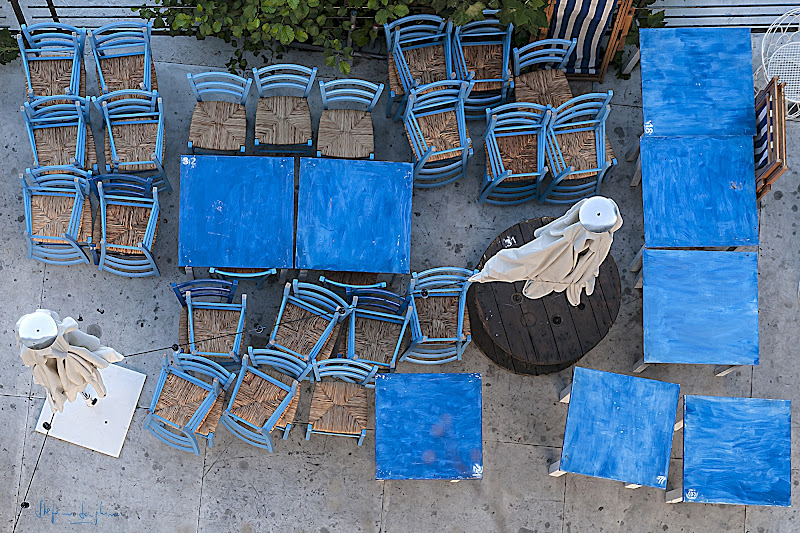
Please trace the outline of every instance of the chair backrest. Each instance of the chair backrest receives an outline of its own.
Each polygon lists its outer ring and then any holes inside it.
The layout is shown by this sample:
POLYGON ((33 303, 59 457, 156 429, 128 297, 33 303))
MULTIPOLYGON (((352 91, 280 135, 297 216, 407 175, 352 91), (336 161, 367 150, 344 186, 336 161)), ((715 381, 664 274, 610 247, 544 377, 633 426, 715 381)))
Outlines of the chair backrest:
POLYGON ((21 181, 32 189, 41 188, 74 190, 77 186, 84 196, 88 195, 90 179, 92 181, 92 175, 91 171, 82 170, 72 165, 63 165, 61 166, 55 166, 30 168, 26 168, 24 175, 20 175, 21 181))
POLYGON ((413 88, 410 92, 408 103, 404 111, 404 120, 412 114, 419 116, 461 110, 463 113, 463 105, 474 85, 473 81, 446 80, 413 88))
POLYGON ((320 80, 319 84, 323 107, 326 111, 332 103, 336 105, 346 103, 361 105, 365 106, 366 112, 372 112, 384 88, 384 84, 375 84, 368 81, 356 79, 339 79, 326 82, 320 80))
POLYGON ((110 118, 120 117, 121 118, 133 118, 133 115, 152 114, 161 112, 160 98, 157 91, 147 91, 130 89, 126 90, 114 91, 98 97, 93 97, 93 101, 98 110, 105 115, 107 111, 110 118))
POLYGON ((387 46, 387 50, 391 53, 395 43, 412 42, 418 39, 434 36, 442 33, 446 31, 447 21, 438 15, 422 14, 402 17, 390 23, 384 24, 384 30, 387 46), (402 33, 402 37, 400 41, 397 40, 396 33, 402 33))
POLYGON ((177 284, 172 282, 171 286, 180 304, 185 307, 187 306, 186 297, 186 292, 191 290, 191 297, 193 301, 199 299, 211 301, 222 300, 228 303, 232 303, 236 293, 238 281, 234 280, 232 281, 213 279, 197 279, 177 284))
POLYGON ((48 125, 75 125, 80 115, 84 123, 89 121, 88 110, 89 99, 74 95, 54 95, 50 96, 43 96, 23 104, 23 112, 25 119, 36 125, 40 125, 44 127, 48 125))
POLYGON ((307 374, 311 371, 310 364, 306 361, 296 356, 283 351, 277 350, 270 348, 260 349, 256 349, 251 346, 248 349, 249 358, 252 364, 259 366, 267 366, 298 381, 304 379, 307 374))
POLYGON ((149 55, 150 49, 150 41, 152 22, 124 21, 106 24, 89 33, 91 46, 93 53, 102 57, 112 57, 124 55, 142 54, 149 55))
POLYGON ((95 176, 90 178, 90 185, 93 192, 97 193, 97 183, 103 183, 105 194, 110 194, 146 198, 150 198, 153 185, 153 177, 147 177, 135 175, 115 173, 95 176))
POLYGON ((333 292, 319 285, 301 282, 296 279, 291 282, 292 296, 315 307, 319 308, 329 313, 335 313, 338 309, 344 314, 348 308, 348 304, 339 296, 333 292))
POLYGON ((573 53, 578 39, 545 39, 530 43, 520 48, 513 48, 513 68, 515 76, 519 76, 522 69, 532 67, 535 69, 564 69, 567 62, 573 53))
POLYGON ((346 292, 348 300, 353 301, 353 297, 357 298, 355 308, 357 310, 361 309, 396 316, 402 319, 410 303, 410 298, 406 296, 401 296, 391 291, 374 288, 347 288, 346 292))
MULTIPOLYGON (((464 47, 475 46, 486 46, 497 45, 502 46, 502 56, 499 60, 504 69, 502 79, 508 79, 508 69, 511 46, 511 38, 513 30, 513 24, 506 25, 494 18, 485 18, 484 20, 474 21, 455 28, 453 39, 453 49, 455 53, 454 65, 458 79, 470 80, 470 74, 464 53, 464 47)), ((494 16, 498 10, 484 10, 484 16, 494 16)))
POLYGON ((328 278, 324 276, 320 276, 319 281, 324 287, 335 291, 346 292, 348 288, 352 289, 363 288, 386 288, 386 282, 378 282, 371 284, 363 284, 357 285, 336 281, 328 278))
POLYGON ((610 110, 610 102, 614 92, 610 90, 606 93, 588 93, 573 98, 554 109, 554 116, 551 124, 556 133, 564 133, 590 130, 603 123, 607 117, 610 110))
POLYGON ((61 23, 51 22, 45 22, 28 26, 23 24, 20 28, 21 33, 17 37, 21 52, 30 59, 40 59, 44 57, 40 53, 45 52, 47 57, 73 58, 77 51, 79 57, 83 55, 86 35, 85 29, 61 23), (23 38, 28 44, 30 48, 24 48, 23 38), (28 56, 27 52, 36 52, 28 56))
POLYGON ((220 100, 224 101, 232 99, 236 103, 244 106, 252 83, 252 79, 246 79, 237 75, 224 72, 203 72, 205 73, 195 74, 187 73, 187 78, 193 93, 198 102, 212 100, 220 100))
POLYGON ((274 90, 283 93, 301 94, 303 98, 308 98, 317 72, 317 67, 311 68, 294 64, 277 64, 265 66, 259 69, 253 68, 253 75, 260 98, 277 95, 267 93, 274 90))
POLYGON ((222 388, 226 390, 235 379, 236 374, 229 371, 217 363, 205 357, 192 355, 179 350, 180 351, 174 351, 170 354, 171 364, 178 369, 188 374, 193 375, 199 374, 214 379, 218 379, 222 388))
POLYGON ((486 110, 487 127, 485 136, 492 134, 499 136, 533 134, 544 130, 553 114, 552 107, 528 102, 515 102, 486 110))
POLYGON ((784 90, 785 83, 779 81, 778 77, 774 77, 756 96, 755 109, 757 128, 757 133, 754 139, 754 150, 756 177, 756 193, 757 199, 762 198, 770 189, 772 184, 787 170, 786 125, 786 104, 784 90))
POLYGON ((458 292, 462 292, 470 285, 469 278, 478 272, 477 270, 470 270, 457 267, 438 267, 423 271, 419 273, 412 273, 412 279, 409 285, 408 293, 422 296, 458 292))
POLYGON ((316 381, 320 381, 325 378, 336 378, 347 382, 354 383, 370 388, 374 388, 375 384, 375 376, 378 370, 377 365, 367 363, 353 359, 341 358, 333 358, 324 360, 312 362, 313 370, 316 381))

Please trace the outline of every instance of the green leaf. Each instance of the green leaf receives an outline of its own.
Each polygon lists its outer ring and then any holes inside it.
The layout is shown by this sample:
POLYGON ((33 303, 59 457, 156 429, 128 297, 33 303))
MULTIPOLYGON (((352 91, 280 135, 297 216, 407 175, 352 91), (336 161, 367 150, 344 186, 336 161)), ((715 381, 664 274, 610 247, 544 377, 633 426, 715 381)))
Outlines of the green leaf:
POLYGON ((339 61, 338 67, 341 72, 345 75, 349 75, 349 74, 351 70, 351 65, 348 63, 342 60, 343 61, 339 61))
POLYGON ((327 66, 334 66, 336 63, 336 58, 332 55, 328 57, 326 57, 324 61, 327 66))
POLYGON ((483 18, 483 11, 486 7, 483 2, 478 2, 469 6, 465 11, 470 20, 477 20, 483 18))
POLYGON ((310 8, 314 8, 319 6, 320 4, 320 0, 308 0, 307 5, 310 8))
POLYGON ((214 33, 217 33, 221 31, 222 27, 222 21, 218 20, 217 20, 213 23, 212 28, 214 33))
POLYGON ((297 9, 299 5, 299 0, 287 0, 287 5, 293 10, 297 9))
POLYGON ((381 9, 376 13, 375 18, 375 22, 380 25, 386 24, 388 22, 388 18, 390 14, 388 10, 386 9, 381 9))
POLYGON ((295 38, 295 32, 291 27, 286 25, 282 25, 277 33, 277 37, 281 43, 285 45, 291 43, 295 38))
POLYGON ((394 6, 393 11, 395 16, 399 18, 405 16, 409 14, 409 10, 408 6, 403 4, 399 4, 399 5, 394 6))
POLYGON ((295 33, 295 37, 297 41, 302 43, 307 41, 309 37, 308 33, 301 29, 297 29, 295 33))

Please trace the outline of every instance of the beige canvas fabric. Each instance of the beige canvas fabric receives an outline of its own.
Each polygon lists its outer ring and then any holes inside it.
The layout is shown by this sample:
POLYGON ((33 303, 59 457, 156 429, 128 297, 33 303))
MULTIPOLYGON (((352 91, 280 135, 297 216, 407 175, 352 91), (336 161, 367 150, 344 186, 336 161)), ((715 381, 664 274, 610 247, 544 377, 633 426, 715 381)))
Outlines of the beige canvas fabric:
POLYGON ((585 289, 587 296, 593 293, 600 266, 609 252, 613 239, 613 234, 623 225, 622 217, 618 215, 617 220, 611 230, 603 233, 594 233, 588 230, 580 223, 579 216, 580 208, 588 199, 583 199, 570 208, 565 215, 535 231, 533 240, 520 247, 501 250, 487 261, 482 271, 469 278, 473 282, 504 282, 527 281, 522 294, 531 299, 540 298, 552 292, 566 292, 570 305, 577 306, 580 302, 581 291, 585 289))

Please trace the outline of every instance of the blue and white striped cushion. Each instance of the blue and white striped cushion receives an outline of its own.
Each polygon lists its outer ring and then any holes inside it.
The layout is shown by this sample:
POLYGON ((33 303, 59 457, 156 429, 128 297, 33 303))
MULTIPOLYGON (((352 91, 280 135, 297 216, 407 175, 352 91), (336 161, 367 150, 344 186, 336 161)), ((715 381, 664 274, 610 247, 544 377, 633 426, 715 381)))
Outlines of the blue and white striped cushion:
POLYGON ((756 170, 760 169, 768 164, 770 123, 768 119, 769 111, 769 101, 758 110, 757 123, 757 133, 754 145, 755 150, 755 166, 756 170))
POLYGON ((557 0, 552 16, 549 37, 554 38, 568 39, 577 38, 577 45, 565 68, 566 73, 585 74, 598 74, 601 57, 599 53, 601 39, 608 27, 612 12, 618 0, 557 0))

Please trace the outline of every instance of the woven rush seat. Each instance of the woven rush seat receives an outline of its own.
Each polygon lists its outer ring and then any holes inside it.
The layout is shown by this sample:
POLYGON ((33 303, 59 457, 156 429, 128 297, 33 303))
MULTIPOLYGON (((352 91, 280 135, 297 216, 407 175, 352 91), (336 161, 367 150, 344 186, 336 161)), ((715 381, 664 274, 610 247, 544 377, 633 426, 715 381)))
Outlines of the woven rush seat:
MULTIPOLYGON (((503 46, 499 44, 492 44, 490 45, 480 45, 466 46, 462 47, 464 60, 468 71, 475 72, 474 80, 502 79, 505 71, 510 68, 508 64, 503 65, 503 46)), ((496 90, 502 89, 503 84, 500 80, 499 81, 487 82, 476 83, 474 87, 473 92, 496 90)))
MULTIPOLYGON (((227 354, 234 349, 235 336, 238 331, 239 311, 229 310, 194 308, 193 313, 193 319, 196 347, 197 351, 227 354)), ((178 343, 188 352, 189 342, 189 332, 188 309, 184 307, 180 311, 178 343)), ((227 360, 228 356, 204 356, 212 358, 218 357, 227 360)))
POLYGON ((538 70, 520 75, 515 80, 515 96, 517 102, 529 102, 544 105, 550 105, 555 108, 570 100, 573 96, 567 79, 563 71, 558 69, 550 69, 548 70, 538 70))
POLYGON ((367 427, 367 405, 368 401, 366 388, 356 384, 340 381, 323 381, 315 384, 310 407, 309 422, 314 430, 324 432, 357 435, 367 427))
MULTIPOLYGON (((446 66, 445 52, 442 45, 433 46, 403 50, 404 56, 413 80, 419 80, 419 85, 424 85, 435 82, 447 80, 449 75, 446 66)), ((392 53, 390 54, 388 67, 390 89, 397 95, 405 94, 392 53)))
MULTIPOLYGON (((459 133, 457 116, 455 111, 449 111, 441 113, 416 117, 421 131, 429 147, 433 146, 439 152, 461 146, 461 141, 459 133)), ((461 157, 460 152, 436 153, 431 156, 427 161, 435 161, 461 157)), ((407 131, 409 141, 413 147, 411 138, 407 131)))
MULTIPOLYGON (((573 166, 575 170, 592 169, 597 167, 597 156, 595 138, 594 132, 579 132, 577 133, 567 133, 557 135, 557 140, 561 149, 564 160, 567 166, 573 166)), ((598 171, 591 171, 573 174, 564 179, 579 179, 596 175, 598 171)), ((614 157, 613 150, 607 137, 605 138, 606 161, 611 161, 614 157)))
POLYGON ((215 432, 223 411, 225 402, 223 396, 219 395, 216 399, 209 411, 198 428, 197 433, 207 436, 211 433, 215 432))
MULTIPOLYGON (((508 182, 523 181, 534 179, 529 176, 522 176, 518 174, 530 173, 539 171, 537 150, 538 148, 538 139, 536 135, 530 134, 524 135, 495 137, 497 144, 505 170, 511 170, 512 174, 503 181, 508 182)), ((493 178, 497 177, 491 164, 487 167, 493 178)), ((485 147, 487 160, 489 159, 488 148, 485 147)))
POLYGON ((261 144, 278 145, 287 145, 306 144, 312 137, 311 116, 306 98, 291 96, 273 96, 259 99, 257 106, 255 126, 255 136, 261 144))
MULTIPOLYGON (((455 296, 438 296, 426 298, 414 298, 422 334, 430 338, 456 338, 457 334, 459 298, 455 296)), ((469 317, 465 305, 462 334, 465 336, 470 334, 470 326, 469 317)))
MULTIPOLYGON (((74 157, 77 140, 77 126, 64 126, 62 127, 40 128, 34 130, 34 137, 40 166, 71 165, 74 157)), ((91 129, 87 126, 85 141, 85 153, 84 168, 90 169, 97 160, 95 144, 91 129)))
POLYGON ((319 123, 317 149, 325 156, 347 158, 368 158, 374 151, 373 126, 371 113, 359 110, 343 109, 323 110, 319 123))
POLYGON ((202 101, 196 103, 192 116, 189 135, 189 139, 194 147, 206 149, 226 151, 239 151, 240 147, 245 145, 246 133, 246 117, 245 106, 236 103, 217 101, 202 101))
POLYGON ((210 392, 174 374, 168 374, 155 408, 154 413, 181 428, 185 426, 197 411, 210 392))
MULTIPOLYGON (((116 151, 120 162, 145 161, 151 162, 134 165, 124 165, 124 170, 130 172, 150 170, 156 170, 157 166, 152 160, 152 155, 155 151, 158 132, 158 123, 142 123, 114 125, 113 130, 116 151)), ((105 158, 107 163, 111 165, 112 157, 110 139, 107 133, 105 137, 105 158)), ((165 145, 162 144, 161 160, 163 160, 165 145)))
MULTIPOLYGON (((275 336, 275 342, 284 347, 306 356, 311 352, 315 344, 322 336, 330 322, 328 318, 319 316, 291 303, 287 303, 275 336)), ((326 342, 325 347, 330 343, 330 347, 333 348, 333 333, 326 342)))
MULTIPOLYGON (((137 246, 143 241, 151 211, 144 207, 113 205, 107 205, 106 214, 106 244, 109 251, 117 252, 130 255, 143 255, 137 252, 119 246, 137 246)), ((98 243, 102 235, 102 218, 99 210, 95 218, 94 231, 98 243)), ((159 222, 156 222, 154 241, 157 236, 159 222)))
MULTIPOLYGON (((100 57, 100 67, 102 71, 104 80, 109 92, 120 90, 133 89, 142 89, 142 85, 144 78, 144 54, 114 57, 100 57)), ((150 68, 151 90, 157 91, 158 87, 156 73, 154 63, 151 57, 150 68)), ((98 77, 98 86, 102 93, 102 88, 99 84, 99 75, 98 77)))
MULTIPOLYGON (((74 197, 35 195, 31 197, 32 239, 39 241, 54 240, 63 241, 62 234, 67 233, 74 203, 74 197)), ((85 197, 82 205, 81 216, 81 223, 77 242, 87 242, 88 238, 92 236, 92 219, 89 198, 85 197)))
POLYGON ((276 410, 289 392, 250 372, 246 372, 230 409, 232 414, 258 427, 263 427, 269 418, 276 410))
MULTIPOLYGON (((358 358, 388 365, 391 363, 395 349, 401 339, 402 324, 373 319, 360 314, 356 319, 355 328, 355 342, 354 351, 358 358)), ((408 346, 408 336, 404 335, 403 344, 408 346)), ((402 354, 405 349, 402 345, 398 353, 402 354)))
MULTIPOLYGON (((36 97, 49 96, 65 94, 70 87, 71 82, 73 63, 73 59, 56 59, 52 60, 47 60, 29 61, 29 67, 32 87, 29 87, 33 92, 36 97)), ((85 97, 86 93, 86 73, 83 64, 81 64, 81 74, 79 88, 79 96, 85 97)))

